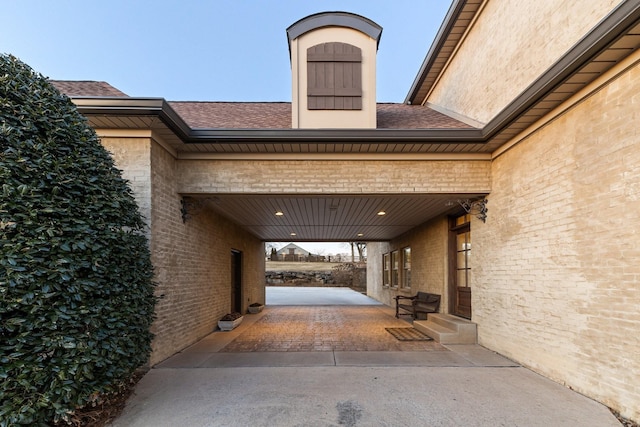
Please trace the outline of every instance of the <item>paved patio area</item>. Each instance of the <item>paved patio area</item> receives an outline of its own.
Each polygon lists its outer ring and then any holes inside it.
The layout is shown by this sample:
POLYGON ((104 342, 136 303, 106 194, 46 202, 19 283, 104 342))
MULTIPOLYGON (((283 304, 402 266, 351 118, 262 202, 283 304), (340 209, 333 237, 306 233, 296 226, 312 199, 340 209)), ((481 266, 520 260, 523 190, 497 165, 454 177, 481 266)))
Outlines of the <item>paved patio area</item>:
POLYGON ((295 306, 295 290, 282 291, 279 297, 281 305, 269 305, 259 314, 245 316, 242 325, 229 332, 216 331, 197 343, 156 366, 139 383, 123 414, 114 422, 112 426, 339 426, 373 426, 420 425, 443 426, 619 426, 618 422, 606 407, 536 374, 501 356, 478 345, 441 345, 433 341, 401 342, 386 331, 384 327, 410 327, 410 321, 395 318, 393 308, 376 303, 359 293, 345 293, 344 289, 319 288, 303 292, 305 300, 311 298, 319 305, 295 306), (351 299, 354 304, 324 305, 327 300, 351 299))
POLYGON ((416 351, 443 350, 445 349, 434 341, 399 341, 386 331, 385 327, 412 327, 407 322, 390 317, 385 311, 375 306, 313 306, 299 307, 269 307, 262 317, 255 321, 250 327, 222 349, 223 352, 322 351, 416 351))

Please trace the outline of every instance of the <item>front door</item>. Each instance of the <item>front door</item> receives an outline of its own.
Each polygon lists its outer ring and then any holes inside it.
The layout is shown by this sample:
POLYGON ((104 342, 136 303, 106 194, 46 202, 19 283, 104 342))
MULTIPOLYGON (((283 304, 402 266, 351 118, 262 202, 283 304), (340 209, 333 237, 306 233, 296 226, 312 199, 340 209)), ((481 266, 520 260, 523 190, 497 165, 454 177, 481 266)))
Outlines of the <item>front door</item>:
POLYGON ((240 251, 232 250, 231 253, 231 312, 242 312, 242 254, 240 251))
POLYGON ((450 244, 449 257, 450 261, 449 290, 450 312, 455 315, 469 319, 471 319, 471 295, 470 272, 471 241, 470 222, 470 215, 464 215, 452 219, 450 230, 450 244))

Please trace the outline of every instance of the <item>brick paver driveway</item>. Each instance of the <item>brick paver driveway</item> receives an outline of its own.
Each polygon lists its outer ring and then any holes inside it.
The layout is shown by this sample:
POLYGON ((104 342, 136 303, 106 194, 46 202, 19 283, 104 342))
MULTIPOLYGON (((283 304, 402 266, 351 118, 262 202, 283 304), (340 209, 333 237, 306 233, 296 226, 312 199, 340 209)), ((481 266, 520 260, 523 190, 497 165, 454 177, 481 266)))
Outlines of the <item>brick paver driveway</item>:
POLYGON ((442 346, 434 341, 399 341, 386 331, 386 327, 412 327, 406 321, 397 319, 391 315, 388 310, 375 306, 274 306, 267 309, 263 316, 221 350, 223 352, 297 352, 320 351, 423 351, 446 350, 442 346))

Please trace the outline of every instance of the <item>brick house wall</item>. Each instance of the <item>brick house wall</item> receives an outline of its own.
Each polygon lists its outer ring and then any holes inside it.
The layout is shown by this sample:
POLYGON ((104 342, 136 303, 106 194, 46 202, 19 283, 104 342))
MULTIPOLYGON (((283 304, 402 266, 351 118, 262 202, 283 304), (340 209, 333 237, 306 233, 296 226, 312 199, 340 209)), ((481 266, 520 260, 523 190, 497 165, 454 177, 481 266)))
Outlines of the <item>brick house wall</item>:
POLYGON ((280 160, 179 160, 181 172, 178 185, 182 193, 276 193, 311 194, 315 193, 372 194, 405 192, 420 193, 488 192, 490 188, 490 160, 478 160, 440 161, 434 160, 404 160, 400 161, 386 160, 306 160, 302 161, 280 160))
POLYGON ((395 295, 411 296, 420 291, 438 294, 442 296, 440 312, 447 312, 448 297, 446 292, 447 286, 447 247, 448 225, 447 217, 440 217, 428 222, 389 242, 368 242, 367 247, 367 295, 392 307, 395 307, 395 295), (400 287, 396 288, 382 286, 383 269, 383 255, 396 250, 400 251, 407 246, 411 249, 411 285, 410 289, 400 287))
MULTIPOLYGON (((583 99, 575 98, 536 128, 529 130, 505 152, 498 154, 492 163, 488 218, 486 224, 472 216, 471 231, 472 241, 471 276, 473 304, 472 321, 478 324, 479 343, 573 389, 620 411, 627 417, 638 419, 640 364, 640 322, 638 290, 640 286, 640 252, 637 240, 640 230, 637 213, 640 208, 640 155, 637 122, 640 82, 640 54, 591 87, 591 94, 583 99)), ((441 312, 448 312, 447 277, 447 219, 439 217, 389 242, 368 244, 368 295, 391 306, 395 304, 393 297, 403 290, 382 287, 382 254, 410 245, 412 255, 412 295, 419 290, 443 294, 441 312)))
MULTIPOLYGON (((149 155, 151 140, 148 138, 128 138, 124 137, 118 138, 101 136, 101 144, 109 151, 116 165, 122 172, 122 176, 128 181, 141 214, 144 218, 146 223, 149 228, 151 223, 151 164, 149 155)), ((150 236, 150 228, 146 231, 149 238, 150 236)))
POLYGON ((215 330, 218 319, 231 310, 231 270, 230 255, 232 249, 241 251, 243 255, 243 313, 251 302, 265 302, 264 287, 264 244, 260 241, 234 224, 211 211, 204 211, 189 218, 185 224, 182 220, 180 198, 177 185, 179 170, 175 158, 160 145, 150 138, 116 138, 102 137, 102 143, 112 154, 118 168, 123 169, 123 176, 130 181, 134 194, 149 227, 148 232, 157 287, 156 294, 161 297, 156 308, 156 318, 151 329, 155 336, 152 345, 150 364, 154 365, 190 345, 215 330))
POLYGON ((559 58, 583 35, 610 12, 620 0, 585 0, 569 2, 559 2, 555 0, 540 0, 524 2, 520 0, 500 0, 486 3, 480 15, 445 71, 428 100, 430 105, 435 105, 485 124, 500 111, 559 58))
POLYGON ((639 419, 640 386, 637 381, 640 376, 640 297, 640 257, 638 212, 640 208, 640 159, 638 123, 640 83, 640 67, 636 63, 582 101, 526 137, 519 143, 495 159, 492 168, 492 192, 489 197, 490 211, 486 224, 475 221, 472 225, 473 320, 478 323, 479 343, 620 411, 628 417, 639 419))

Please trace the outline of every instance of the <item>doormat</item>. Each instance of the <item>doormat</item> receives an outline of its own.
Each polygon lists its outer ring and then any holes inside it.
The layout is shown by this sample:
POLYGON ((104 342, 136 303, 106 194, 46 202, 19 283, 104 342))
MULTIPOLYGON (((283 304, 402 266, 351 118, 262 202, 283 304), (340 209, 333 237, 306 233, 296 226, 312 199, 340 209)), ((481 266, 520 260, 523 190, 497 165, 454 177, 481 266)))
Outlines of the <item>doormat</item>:
POLYGON ((430 337, 417 330, 412 327, 398 327, 396 328, 385 328, 385 330, 391 334, 400 341, 429 341, 434 339, 430 337))

